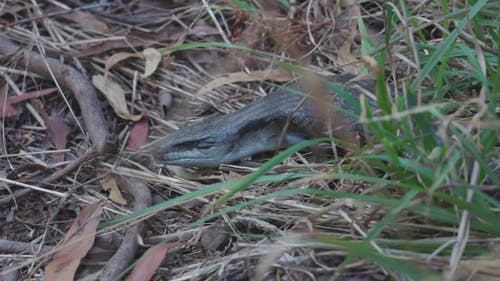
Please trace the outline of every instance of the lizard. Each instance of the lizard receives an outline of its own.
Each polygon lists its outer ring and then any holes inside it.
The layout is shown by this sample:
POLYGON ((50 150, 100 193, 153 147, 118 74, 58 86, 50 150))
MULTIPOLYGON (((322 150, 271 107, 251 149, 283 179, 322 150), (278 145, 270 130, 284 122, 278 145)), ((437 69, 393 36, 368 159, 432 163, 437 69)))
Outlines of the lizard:
MULTIPOLYGON (((162 164, 182 166, 212 167, 233 162, 247 158, 257 153, 274 151, 278 148, 285 148, 309 138, 328 136, 352 143, 361 143, 360 139, 365 140, 366 133, 357 121, 354 105, 349 103, 325 87, 310 87, 315 90, 320 89, 330 93, 326 95, 327 101, 337 107, 318 117, 322 101, 316 94, 304 95, 308 88, 304 83, 296 82, 284 87, 280 87, 274 92, 234 112, 224 115, 209 117, 199 122, 181 128, 173 133, 143 147, 151 152, 156 161, 162 164)), ((366 95, 372 111, 376 109, 376 101, 373 94, 375 88, 374 81, 368 79, 358 80, 354 75, 348 74, 327 77, 327 81, 342 86, 348 94, 352 95, 356 104, 362 95, 366 95)))

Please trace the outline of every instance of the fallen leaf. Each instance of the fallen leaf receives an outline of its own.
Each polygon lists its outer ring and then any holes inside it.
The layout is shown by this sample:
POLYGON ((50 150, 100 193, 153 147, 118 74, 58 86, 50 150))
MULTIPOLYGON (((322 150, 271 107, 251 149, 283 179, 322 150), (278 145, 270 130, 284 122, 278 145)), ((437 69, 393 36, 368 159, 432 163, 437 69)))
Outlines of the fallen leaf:
POLYGON ((99 20, 93 15, 87 12, 84 12, 80 11, 78 12, 74 12, 70 14, 62 15, 62 17, 77 23, 85 30, 88 30, 96 32, 109 34, 110 32, 109 28, 108 28, 107 24, 99 20))
POLYGON ((109 58, 106 60, 104 73, 104 77, 106 80, 110 69, 116 64, 128 58, 133 57, 140 57, 140 55, 135 53, 125 52, 121 52, 114 54, 109 58))
POLYGON ((97 19, 94 15, 88 12, 84 11, 72 11, 69 14, 68 11, 60 7, 54 6, 50 6, 43 10, 45 13, 50 14, 57 15, 57 16, 76 23, 79 24, 81 30, 87 30, 96 32, 109 34, 110 31, 106 23, 97 19))
POLYGON ((58 89, 56 88, 49 88, 47 89, 39 90, 25 93, 21 95, 13 97, 10 97, 5 100, 5 98, 0 98, 0 118, 11 117, 19 115, 22 111, 12 106, 12 105, 35 98, 53 93, 58 89))
POLYGON ((136 265, 130 274, 124 281, 146 281, 150 280, 153 275, 159 267, 161 263, 166 256, 169 250, 172 248, 181 245, 177 242, 173 242, 175 243, 170 243, 157 245, 150 248, 145 252, 141 259, 136 265))
MULTIPOLYGON (((57 149, 61 150, 66 148, 67 142, 67 137, 69 130, 64 119, 59 116, 54 116, 49 118, 46 121, 49 134, 48 134, 52 142, 53 142, 57 149)), ((64 161, 64 153, 63 152, 52 155, 52 158, 54 161, 56 163, 64 161)))
POLYGON ((136 115, 130 114, 127 108, 124 89, 122 89, 120 85, 110 79, 106 79, 101 75, 94 75, 92 78, 92 82, 95 87, 104 95, 110 104, 113 108, 116 114, 120 117, 127 120, 137 121, 141 119, 144 114, 140 114, 136 115))
POLYGON ((272 70, 270 71, 254 71, 249 73, 243 72, 237 72, 226 74, 220 77, 214 79, 208 83, 198 91, 195 95, 201 95, 207 93, 213 89, 229 83, 240 82, 258 81, 265 80, 270 80, 282 82, 289 81, 294 78, 290 72, 281 70, 272 70))
POLYGON ((12 117, 15 116, 19 115, 22 111, 21 110, 14 107, 8 102, 0 99, 0 118, 12 117))
MULTIPOLYGON (((113 38, 88 47, 75 54, 79 58, 100 54, 107 51, 123 48, 139 47, 146 48, 152 45, 165 45, 174 42, 174 45, 181 44, 187 35, 195 35, 200 37, 214 35, 216 35, 220 32, 216 29, 205 26, 195 26, 191 28, 187 32, 182 28, 175 26, 168 26, 157 32, 150 32, 134 30, 127 33, 120 37, 115 37, 113 38)), ((148 20, 148 24, 151 24, 151 16, 148 20)), ((163 54, 164 55, 168 55, 168 52, 163 54)))
POLYGON ((148 122, 146 118, 142 118, 142 119, 135 123, 131 130, 130 136, 128 140, 127 147, 128 148, 134 150, 135 150, 144 145, 147 143, 148 129, 149 129, 148 124, 148 122))
POLYGON ((80 58, 100 54, 107 51, 114 50, 122 48, 139 47, 145 48, 155 44, 170 42, 175 42, 185 34, 185 31, 174 28, 166 28, 158 32, 152 32, 132 31, 120 38, 114 38, 91 46, 80 51, 76 56, 80 58))
POLYGON ((145 60, 145 64, 144 77, 148 77, 149 76, 155 72, 162 59, 162 57, 161 53, 157 50, 153 48, 148 48, 143 50, 143 55, 145 60))
MULTIPOLYGON (((103 189, 109 192, 109 199, 118 204, 122 205, 126 205, 128 203, 127 202, 123 197, 119 188, 115 180, 112 176, 108 176, 101 180, 100 179, 100 183, 103 189)), ((103 175, 98 174, 99 177, 103 175)))
POLYGON ((348 5, 345 11, 347 13, 344 15, 347 22, 346 26, 348 34, 342 45, 338 48, 337 53, 338 58, 342 63, 342 68, 344 72, 353 73, 359 73, 360 70, 359 67, 357 56, 352 53, 352 46, 355 41, 355 37, 359 35, 357 23, 357 18, 361 17, 361 13, 359 7, 356 5, 348 5))
POLYGON ((66 234, 62 243, 57 247, 55 255, 45 268, 45 280, 49 281, 53 281, 57 280, 61 281, 68 280, 74 280, 74 276, 82 258, 84 257, 93 245, 100 216, 102 212, 102 203, 98 202, 87 206, 83 209, 75 220, 66 234))
POLYGON ((53 93, 57 91, 57 88, 46 88, 48 89, 39 90, 35 91, 27 92, 21 95, 15 97, 11 97, 7 99, 7 102, 11 104, 15 104, 24 101, 31 99, 36 98, 47 95, 53 93))

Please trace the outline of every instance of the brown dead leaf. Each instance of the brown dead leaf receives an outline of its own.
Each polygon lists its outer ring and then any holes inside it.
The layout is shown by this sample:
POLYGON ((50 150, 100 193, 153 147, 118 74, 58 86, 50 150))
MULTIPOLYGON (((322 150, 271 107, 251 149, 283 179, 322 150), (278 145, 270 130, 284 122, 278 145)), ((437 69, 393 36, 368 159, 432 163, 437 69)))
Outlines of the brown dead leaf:
POLYGON ((89 47, 80 51, 76 56, 80 58, 95 55, 100 54, 107 51, 114 50, 122 48, 139 47, 145 48, 150 46, 154 44, 164 43, 169 42, 169 43, 174 42, 186 34, 184 31, 167 27, 159 32, 152 32, 132 31, 129 33, 124 35, 123 39, 117 40, 116 39, 105 41, 89 47))
POLYGON ((215 88, 219 87, 226 84, 237 82, 245 82, 267 80, 271 80, 275 81, 284 82, 292 80, 293 76, 290 72, 281 70, 273 70, 269 71, 255 71, 248 73, 242 72, 238 72, 230 73, 214 79, 208 83, 198 91, 195 95, 201 95, 206 93, 210 91, 215 88))
POLYGON ((46 88, 48 89, 39 90, 35 91, 27 92, 21 95, 15 97, 11 97, 7 100, 9 104, 14 104, 31 99, 36 98, 47 95, 53 93, 57 91, 57 88, 46 88))
MULTIPOLYGON (((61 150, 66 148, 67 142, 67 136, 69 132, 69 129, 63 117, 57 116, 52 116, 46 120, 48 132, 49 132, 49 136, 51 140, 57 149, 61 150)), ((64 161, 64 153, 57 153, 52 156, 55 163, 64 161)))
POLYGON ((122 61, 131 57, 135 57, 136 58, 141 57, 139 54, 126 52, 121 52, 114 54, 109 58, 106 61, 105 66, 104 77, 106 80, 110 69, 116 64, 122 61))
POLYGON ((128 140, 127 147, 128 148, 132 150, 135 150, 144 145, 147 143, 148 131, 149 127, 148 126, 148 122, 146 118, 142 118, 142 119, 135 123, 131 130, 130 136, 128 140))
POLYGON ((67 20, 78 24, 82 30, 94 31, 94 32, 110 34, 110 31, 106 23, 98 19, 92 14, 88 12, 84 11, 71 11, 55 6, 50 6, 43 11, 48 14, 52 14, 55 16, 63 18, 67 20))
POLYGON ((140 261, 136 265, 130 274, 124 281, 146 281, 150 280, 153 275, 159 267, 161 263, 166 256, 168 252, 171 248, 176 247, 180 245, 180 243, 176 242, 174 243, 170 243, 157 245, 150 248, 146 251, 140 261))
POLYGON ((56 252, 52 260, 45 266, 45 280, 50 281, 73 280, 76 270, 80 263, 81 259, 85 256, 92 246, 95 238, 96 231, 102 211, 102 203, 98 202, 87 206, 83 209, 75 220, 66 234, 62 243, 57 247, 56 252))
MULTIPOLYGON (((122 205, 126 205, 128 203, 127 202, 123 197, 119 188, 115 180, 112 176, 108 176, 103 179, 99 181, 101 185, 104 190, 109 192, 109 199, 118 204, 122 205)), ((101 173, 98 173, 99 178, 100 177, 104 175, 101 173)))
POLYGON ((25 101, 35 98, 53 93, 58 90, 55 88, 49 88, 45 89, 36 91, 28 92, 18 96, 12 97, 5 99, 5 97, 0 97, 0 118, 11 117, 19 115, 22 111, 12 106, 13 105, 25 101))
POLYGON ((116 114, 120 117, 127 120, 136 121, 140 120, 144 114, 140 114, 136 115, 130 114, 127 108, 127 105, 125 97, 125 93, 121 86, 115 82, 110 79, 106 79, 101 75, 94 75, 92 78, 92 82, 95 87, 104 95, 110 104, 113 108, 116 114))
POLYGON ((15 108, 9 103, 7 99, 8 91, 9 87, 7 85, 3 85, 0 89, 0 118, 11 117, 20 114, 22 111, 15 108))
POLYGON ((145 64, 144 77, 148 77, 149 76, 155 72, 162 59, 162 54, 157 50, 153 48, 148 48, 143 50, 143 56, 145 60, 145 64))
POLYGON ((82 28, 82 29, 96 32, 109 34, 110 32, 109 28, 108 28, 107 24, 99 20, 93 15, 87 12, 82 11, 78 11, 70 14, 63 14, 62 17, 68 20, 78 23, 82 28))
POLYGON ((14 107, 8 102, 0 99, 0 118, 3 118, 16 116, 22 113, 22 111, 21 110, 14 107))
POLYGON ((357 20, 361 15, 360 7, 355 4, 348 4, 346 11, 346 18, 350 19, 347 27, 349 32, 346 39, 342 45, 337 51, 338 58, 339 58, 343 65, 342 69, 346 72, 351 73, 359 73, 359 69, 356 63, 358 60, 356 55, 352 54, 351 50, 356 37, 359 33, 358 31, 357 20))

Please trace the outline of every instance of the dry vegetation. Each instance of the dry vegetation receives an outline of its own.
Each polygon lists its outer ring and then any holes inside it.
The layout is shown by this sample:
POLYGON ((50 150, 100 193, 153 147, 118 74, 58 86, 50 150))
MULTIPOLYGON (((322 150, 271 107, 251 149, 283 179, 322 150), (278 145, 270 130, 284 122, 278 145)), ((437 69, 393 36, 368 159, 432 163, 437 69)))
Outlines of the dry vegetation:
POLYGON ((496 1, 272 1, 242 0, 200 1, 79 1, 5 1, 0 4, 0 117, 2 121, 0 144, 0 266, 3 280, 114 280, 127 277, 131 280, 191 280, 500 280, 500 246, 498 171, 500 124, 498 118, 500 76, 497 72, 498 62, 500 4, 496 1), (260 155, 254 159, 209 170, 162 167, 154 163, 150 155, 136 148, 206 116, 231 112, 268 93, 277 84, 295 79, 303 70, 325 76, 341 73, 366 75, 401 86, 401 92, 389 102, 383 88, 378 91, 379 104, 393 122, 366 122, 374 134, 372 144, 317 165, 308 151, 293 147, 276 156, 260 155))

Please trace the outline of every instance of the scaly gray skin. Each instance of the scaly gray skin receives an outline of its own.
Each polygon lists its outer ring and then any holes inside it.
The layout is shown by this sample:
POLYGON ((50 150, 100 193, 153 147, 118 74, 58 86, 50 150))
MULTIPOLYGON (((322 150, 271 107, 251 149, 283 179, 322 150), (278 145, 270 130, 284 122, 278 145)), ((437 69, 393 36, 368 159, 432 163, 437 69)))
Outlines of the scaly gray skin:
MULTIPOLYGON (((363 135, 361 126, 344 111, 353 111, 352 107, 335 95, 327 95, 328 104, 340 106, 341 110, 329 108, 328 115, 318 116, 318 108, 321 104, 300 94, 304 87, 298 83, 294 83, 286 87, 281 88, 265 97, 246 106, 235 112, 226 115, 211 117, 194 124, 182 128, 175 132, 148 145, 144 149, 151 151, 155 159, 162 164, 185 166, 212 167, 221 164, 234 162, 262 152, 275 151, 280 143, 280 148, 287 147, 309 138, 323 136, 331 136, 354 143, 363 135), (290 124, 283 135, 283 130, 289 117, 290 124), (329 126, 331 134, 325 131, 329 126)), ((358 101, 360 95, 367 92, 374 93, 374 84, 372 80, 351 81, 353 75, 337 75, 327 79, 332 82, 341 85, 358 101)), ((368 98, 371 107, 376 109, 376 102, 372 99, 368 98)))

